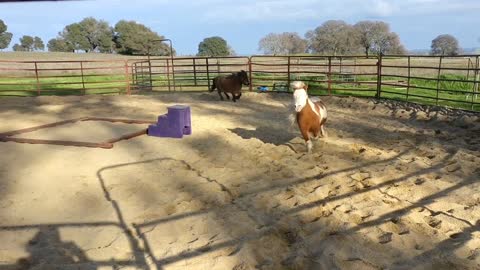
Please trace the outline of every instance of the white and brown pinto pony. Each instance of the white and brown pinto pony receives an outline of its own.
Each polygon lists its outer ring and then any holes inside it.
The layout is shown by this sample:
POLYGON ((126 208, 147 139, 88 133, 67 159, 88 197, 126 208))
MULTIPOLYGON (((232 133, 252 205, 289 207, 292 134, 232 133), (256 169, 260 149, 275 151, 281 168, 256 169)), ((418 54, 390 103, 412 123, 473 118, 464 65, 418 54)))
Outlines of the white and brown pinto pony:
POLYGON ((295 116, 292 120, 297 122, 300 131, 305 141, 308 153, 310 153, 312 149, 312 143, 311 139, 318 139, 320 136, 325 137, 327 136, 324 126, 327 119, 327 110, 325 104, 320 99, 316 100, 313 100, 308 97, 307 90, 307 86, 304 82, 298 81, 292 83, 295 112, 295 116))

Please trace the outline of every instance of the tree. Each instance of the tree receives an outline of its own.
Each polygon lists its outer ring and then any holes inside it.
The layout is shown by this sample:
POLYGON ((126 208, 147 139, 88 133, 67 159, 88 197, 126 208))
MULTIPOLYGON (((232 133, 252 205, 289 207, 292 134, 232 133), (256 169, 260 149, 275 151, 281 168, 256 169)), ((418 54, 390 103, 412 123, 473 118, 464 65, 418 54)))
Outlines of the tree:
POLYGON ((8 47, 11 41, 13 35, 9 32, 5 32, 7 31, 7 26, 0 18, 0 50, 4 49, 8 47))
POLYGON ((259 50, 263 50, 264 54, 271 54, 276 55, 281 54, 286 55, 290 54, 305 53, 307 49, 307 41, 299 36, 298 33, 292 32, 286 32, 279 34, 271 33, 264 37, 259 41, 259 50))
POLYGON ((72 45, 68 43, 62 38, 54 38, 50 40, 49 41, 47 45, 48 49, 48 51, 53 52, 73 52, 74 50, 73 45, 72 45))
MULTIPOLYGON (((354 25, 359 44, 363 48, 366 55, 368 57, 370 53, 384 53, 391 49, 389 48, 390 42, 395 42, 395 36, 390 32, 390 28, 388 24, 384 22, 378 21, 360 21, 354 25)), ((396 46, 396 44, 391 44, 391 46, 396 46)))
POLYGON ((73 51, 78 50, 83 50, 87 52, 91 49, 90 44, 83 30, 81 25, 78 23, 72 23, 74 24, 67 25, 59 34, 59 38, 63 39, 69 46, 73 48, 73 51))
POLYGON ((45 48, 45 46, 42 39, 39 37, 35 36, 34 38, 33 47, 34 50, 42 50, 42 52, 45 48))
POLYGON ((390 33, 383 35, 382 35, 376 40, 373 52, 383 55, 384 54, 405 54, 406 50, 402 44, 401 44, 399 36, 395 33, 394 32, 390 32, 390 33))
POLYGON ((329 20, 324 23, 315 29, 307 32, 306 37, 308 41, 310 50, 315 53, 336 55, 339 54, 348 54, 355 53, 359 49, 357 37, 352 26, 341 20, 329 20))
POLYGON ((20 38, 20 44, 16 44, 13 46, 13 50, 16 51, 33 51, 34 49, 34 38, 30 36, 26 35, 25 35, 20 38))
MULTIPOLYGON (((148 55, 146 54, 157 55, 170 55, 170 48, 165 42, 158 42, 165 37, 160 35, 143 25, 132 21, 121 20, 115 25, 114 30, 115 34, 114 37, 115 49, 118 53, 130 55, 135 54, 148 55)), ((176 54, 174 50, 172 54, 176 54)))
POLYGON ((259 42, 259 50, 263 50, 264 54, 271 54, 275 55, 282 54, 283 50, 283 47, 280 41, 280 38, 278 34, 270 33, 268 35, 262 38, 259 42))
POLYGON ((92 17, 88 17, 77 23, 73 23, 66 26, 64 28, 58 35, 58 37, 49 41, 48 46, 50 51, 73 51, 82 50, 86 52, 113 52, 113 42, 114 34, 113 30, 106 21, 98 21, 92 17))
POLYGON ((24 49, 21 45, 17 44, 14 44, 12 48, 14 52, 15 50, 16 52, 20 51, 25 51, 25 47, 24 49))
POLYGON ((113 30, 106 21, 102 20, 98 21, 92 17, 88 17, 79 22, 80 31, 85 39, 81 44, 87 45, 83 47, 88 51, 112 52, 113 44, 113 30))
POLYGON ((225 39, 222 38, 218 36, 214 36, 214 37, 205 38, 202 42, 199 43, 198 48, 198 56, 226 56, 231 55, 232 51, 232 50, 228 45, 225 39))
POLYGON ((438 35, 435 39, 432 40, 431 47, 431 53, 432 55, 436 55, 449 56, 458 55, 459 51, 460 51, 459 46, 458 40, 453 36, 448 34, 438 35))

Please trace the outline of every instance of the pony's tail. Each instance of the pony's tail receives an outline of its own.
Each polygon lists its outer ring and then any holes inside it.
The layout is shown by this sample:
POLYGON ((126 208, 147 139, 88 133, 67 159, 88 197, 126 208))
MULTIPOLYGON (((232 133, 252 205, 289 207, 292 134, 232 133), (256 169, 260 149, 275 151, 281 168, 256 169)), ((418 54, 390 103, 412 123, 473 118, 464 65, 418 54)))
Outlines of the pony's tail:
POLYGON ((293 131, 293 128, 297 122, 297 117, 296 113, 291 113, 288 118, 289 121, 289 125, 288 129, 289 131, 293 131))
POLYGON ((209 92, 213 92, 214 91, 216 87, 216 83, 214 82, 217 80, 213 79, 212 81, 212 85, 210 89, 209 88, 209 92))

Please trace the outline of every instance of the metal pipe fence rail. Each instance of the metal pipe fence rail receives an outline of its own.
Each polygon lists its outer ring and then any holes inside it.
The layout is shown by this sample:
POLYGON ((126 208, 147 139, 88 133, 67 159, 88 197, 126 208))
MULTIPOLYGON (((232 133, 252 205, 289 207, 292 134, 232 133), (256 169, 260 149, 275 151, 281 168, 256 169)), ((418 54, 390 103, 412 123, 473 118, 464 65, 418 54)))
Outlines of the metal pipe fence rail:
POLYGON ((364 56, 275 56, 255 55, 248 57, 160 57, 125 60, 61 61, 0 61, 0 95, 14 95, 25 96, 48 95, 125 94, 161 91, 205 91, 210 89, 213 78, 220 75, 226 75, 242 70, 248 71, 251 85, 243 89, 251 91, 264 90, 276 92, 288 92, 290 83, 294 80, 301 80, 308 83, 310 95, 345 95, 394 99, 424 104, 446 106, 468 110, 480 111, 479 88, 479 55, 445 57, 443 56, 393 55, 368 57, 364 56))

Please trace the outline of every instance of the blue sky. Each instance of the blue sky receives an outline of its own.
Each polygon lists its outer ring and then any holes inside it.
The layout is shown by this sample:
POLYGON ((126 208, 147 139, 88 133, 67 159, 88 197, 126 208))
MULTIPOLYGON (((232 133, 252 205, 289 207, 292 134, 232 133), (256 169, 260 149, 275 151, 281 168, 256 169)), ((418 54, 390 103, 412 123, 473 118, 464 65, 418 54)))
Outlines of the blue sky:
POLYGON ((397 32, 407 49, 429 49, 431 42, 437 35, 447 33, 456 36, 462 47, 480 47, 480 0, 303 0, 243 0, 239 1, 215 0, 88 0, 86 1, 0 3, 0 18, 8 25, 8 31, 14 34, 12 45, 23 35, 39 36, 46 42, 57 35, 65 25, 76 22, 90 16, 108 21, 112 26, 121 19, 133 20, 146 25, 156 32, 172 40, 178 54, 184 55, 197 53, 198 43, 206 37, 219 35, 224 38, 239 55, 258 54, 258 41, 270 32, 298 32, 301 36, 330 19, 340 19, 352 24, 361 20, 381 20, 390 24, 392 31, 397 32))

